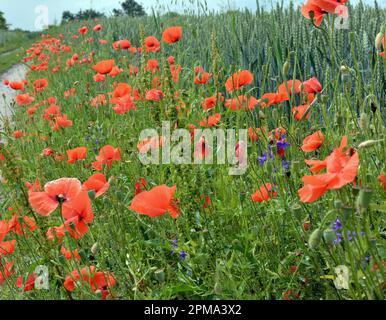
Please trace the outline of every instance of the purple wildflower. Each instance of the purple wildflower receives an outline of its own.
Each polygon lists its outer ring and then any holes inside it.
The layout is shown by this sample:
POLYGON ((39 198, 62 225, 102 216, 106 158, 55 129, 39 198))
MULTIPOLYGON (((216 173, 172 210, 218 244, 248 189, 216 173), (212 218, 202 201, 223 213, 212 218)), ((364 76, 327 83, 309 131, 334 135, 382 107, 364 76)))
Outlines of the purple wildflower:
POLYGON ((182 260, 186 260, 185 259, 187 255, 188 254, 184 251, 181 251, 180 253, 180 257, 182 260))

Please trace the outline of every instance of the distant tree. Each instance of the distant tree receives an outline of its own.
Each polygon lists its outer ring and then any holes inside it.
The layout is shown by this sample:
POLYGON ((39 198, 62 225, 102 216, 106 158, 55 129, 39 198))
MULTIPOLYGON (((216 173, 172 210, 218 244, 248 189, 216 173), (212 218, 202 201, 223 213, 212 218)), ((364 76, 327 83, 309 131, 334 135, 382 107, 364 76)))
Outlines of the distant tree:
POLYGON ((113 15, 116 16, 122 16, 124 13, 122 10, 118 9, 113 9, 113 15))
POLYGON ((100 18, 104 17, 104 14, 100 12, 96 11, 92 9, 88 9, 83 11, 81 9, 76 15, 76 19, 81 20, 92 20, 90 19, 100 18))
POLYGON ((89 9, 85 10, 80 10, 78 13, 74 14, 69 11, 64 11, 62 15, 62 23, 65 23, 70 21, 79 20, 89 20, 97 18, 101 18, 105 16, 103 13, 96 11, 92 9, 89 9))
POLYGON ((176 12, 170 11, 172 12, 168 12, 163 15, 163 17, 168 18, 173 18, 180 17, 180 14, 176 12))
POLYGON ((4 16, 4 13, 0 11, 0 30, 8 30, 8 25, 4 16))
POLYGON ((75 15, 73 14, 69 11, 64 11, 62 15, 62 23, 67 23, 67 22, 75 20, 75 15))
POLYGON ((125 1, 121 3, 122 10, 124 14, 132 17, 139 16, 145 16, 146 14, 142 5, 138 3, 134 0, 125 0, 125 1))

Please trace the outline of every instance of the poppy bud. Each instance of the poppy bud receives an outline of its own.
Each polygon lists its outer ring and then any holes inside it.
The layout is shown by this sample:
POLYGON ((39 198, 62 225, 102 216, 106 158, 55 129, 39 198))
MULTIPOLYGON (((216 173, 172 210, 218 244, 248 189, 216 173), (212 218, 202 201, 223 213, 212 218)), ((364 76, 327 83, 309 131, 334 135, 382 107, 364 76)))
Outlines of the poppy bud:
POLYGON ((291 164, 291 171, 295 172, 299 172, 300 170, 300 162, 298 161, 292 161, 291 164))
POLYGON ((154 272, 154 275, 157 281, 161 283, 165 282, 165 273, 163 269, 159 269, 154 272))
POLYGON ((327 244, 332 245, 334 240, 336 240, 336 234, 333 229, 328 229, 323 232, 323 237, 327 244))
POLYGON ((371 198, 373 191, 368 189, 361 189, 357 198, 356 204, 358 211, 362 211, 367 210, 370 204, 371 198))
POLYGON ((96 254, 98 251, 98 243, 96 242, 91 248, 91 252, 93 255, 97 255, 96 254))
POLYGON ((88 193, 90 200, 93 200, 91 201, 95 200, 96 195, 95 190, 89 190, 88 193))
POLYGON ((359 125, 362 130, 366 130, 368 128, 368 124, 369 122, 368 117, 366 113, 361 113, 360 118, 360 120, 359 125))
POLYGON ((296 205, 292 206, 291 210, 295 217, 299 220, 301 220, 302 216, 302 207, 298 204, 294 204, 296 205))
POLYGON ((259 113, 259 118, 264 120, 265 118, 266 120, 266 117, 263 111, 260 110, 259 113))
POLYGON ((322 231, 318 228, 313 231, 313 232, 310 236, 308 242, 309 247, 310 249, 314 249, 318 247, 320 243, 322 236, 322 231))
POLYGON ((353 195, 356 197, 359 193, 360 188, 357 186, 353 186, 352 191, 353 195))
POLYGON ((98 289, 98 290, 95 291, 95 293, 98 299, 101 299, 102 297, 102 291, 98 289))
POLYGON ((359 144, 358 148, 361 149, 365 149, 376 145, 383 141, 384 140, 368 140, 366 141, 365 141, 359 144))
POLYGON ((382 49, 382 45, 383 37, 384 36, 382 32, 379 32, 376 37, 375 40, 375 47, 377 50, 381 50, 382 49))
POLYGON ((343 206, 341 209, 342 213, 343 213, 343 217, 345 221, 350 220, 348 219, 352 218, 354 211, 352 207, 347 206, 343 206))
POLYGON ((240 241, 238 239, 234 239, 232 242, 232 246, 233 248, 238 250, 242 250, 242 246, 240 241))
POLYGON ((219 295, 223 292, 222 291, 220 283, 217 281, 216 282, 214 286, 214 292, 219 295))
POLYGON ((343 64, 340 68, 341 73, 344 74, 349 74, 350 72, 350 68, 344 65, 343 64))
POLYGON ((80 252, 79 250, 79 256, 80 256, 82 260, 86 261, 88 258, 85 251, 81 250, 80 252))
POLYGON ((377 105, 373 102, 371 102, 371 106, 370 104, 371 110, 374 114, 375 113, 377 109, 377 105))
POLYGON ((339 199, 338 199, 334 201, 334 206, 337 210, 338 209, 342 208, 343 204, 343 202, 339 199))
POLYGON ((272 113, 272 117, 274 120, 278 120, 279 118, 279 114, 277 109, 273 109, 271 115, 272 113))
POLYGON ((122 201, 124 201, 125 197, 124 193, 119 191, 116 193, 118 199, 122 201))
POLYGON ((309 14, 309 16, 312 22, 314 21, 315 14, 314 11, 310 11, 309 14))
POLYGON ((287 60, 284 64, 282 70, 283 75, 288 75, 290 67, 291 67, 290 62, 287 60))
POLYGON ((58 259, 60 264, 63 265, 67 264, 66 263, 66 260, 64 256, 62 255, 60 255, 58 259))
POLYGON ((327 103, 329 98, 328 95, 322 94, 318 94, 317 97, 318 100, 324 104, 326 104, 327 103))

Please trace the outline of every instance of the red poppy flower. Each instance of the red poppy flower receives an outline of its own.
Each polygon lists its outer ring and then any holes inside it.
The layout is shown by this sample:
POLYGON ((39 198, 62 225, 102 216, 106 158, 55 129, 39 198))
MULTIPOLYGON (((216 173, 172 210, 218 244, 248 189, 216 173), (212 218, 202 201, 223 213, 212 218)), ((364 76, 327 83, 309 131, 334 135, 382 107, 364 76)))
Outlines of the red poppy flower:
POLYGON ((106 178, 104 174, 100 173, 97 173, 93 175, 85 182, 84 181, 83 187, 88 191, 93 190, 95 193, 95 197, 97 198, 103 195, 108 189, 110 185, 106 178))
POLYGON ((259 140, 261 132, 265 132, 264 128, 263 130, 259 128, 248 128, 248 135, 251 141, 255 141, 255 142, 259 140))
POLYGON ((179 77, 181 70, 182 72, 182 67, 179 65, 170 65, 170 69, 172 76, 173 82, 176 83, 179 81, 179 77))
POLYGON ((147 183, 146 179, 141 177, 141 178, 138 179, 135 185, 135 195, 137 195, 142 192, 143 192, 147 185, 147 183))
POLYGON ((209 81, 212 76, 212 74, 207 72, 200 66, 195 68, 196 78, 195 76, 194 83, 197 84, 205 84, 209 81))
POLYGON ((72 251, 68 250, 63 246, 62 246, 60 251, 63 255, 66 260, 72 260, 72 259, 80 261, 81 259, 81 258, 79 254, 78 249, 76 249, 72 251))
POLYGON ((304 152, 311 152, 316 150, 320 148, 324 141, 324 137, 321 131, 319 131, 307 137, 303 140, 303 144, 301 148, 304 152))
POLYGON ((14 252, 16 244, 16 240, 10 240, 12 241, 7 241, 0 243, 0 260, 5 256, 14 252))
POLYGON ((85 26, 82 27, 78 29, 78 33, 83 35, 87 34, 88 30, 89 29, 85 26))
POLYGON ((78 268, 70 273, 66 278, 64 284, 65 289, 70 292, 73 292, 76 288, 76 283, 80 284, 84 283, 91 286, 94 293, 98 291, 102 293, 101 298, 105 301, 110 295, 109 289, 117 284, 113 274, 105 272, 97 272, 95 266, 90 267, 81 269, 79 274, 78 268))
POLYGON ((27 106, 31 104, 35 100, 34 97, 33 97, 28 94, 19 94, 21 95, 17 95, 15 98, 16 103, 20 106, 27 106))
POLYGON ((81 184, 79 180, 74 178, 62 178, 57 180, 49 182, 44 186, 44 192, 39 192, 29 191, 29 202, 33 210, 40 215, 45 216, 49 216, 52 212, 56 210, 59 204, 64 204, 71 201, 76 198, 79 194, 81 190, 81 184))
POLYGON ((62 209, 62 215, 65 220, 65 227, 66 229, 72 237, 78 239, 84 236, 88 231, 88 225, 92 223, 94 219, 94 215, 88 193, 86 190, 82 190, 74 199, 63 204, 62 209))
POLYGON ((261 103, 261 107, 263 108, 268 107, 278 102, 277 99, 278 94, 276 93, 267 93, 262 96, 260 101, 261 103))
POLYGON ((103 29, 102 25, 99 24, 93 27, 93 31, 101 31, 103 29))
POLYGON ((235 90, 240 90, 243 86, 248 85, 252 83, 254 79, 252 73, 247 70, 243 70, 236 73, 229 78, 227 80, 225 84, 226 90, 230 93, 234 91, 235 90))
POLYGON ((145 70, 154 72, 159 69, 159 64, 157 60, 155 59, 149 59, 147 63, 147 68, 146 66, 145 70))
POLYGON ((48 85, 48 80, 46 79, 39 79, 35 81, 34 82, 33 84, 35 89, 37 92, 45 91, 44 90, 48 85))
POLYGON ((356 152, 351 156, 347 154, 344 150, 347 146, 347 137, 343 137, 339 148, 337 148, 323 161, 315 164, 320 168, 314 168, 314 172, 318 169, 322 170, 324 168, 326 169, 326 173, 312 176, 305 176, 301 179, 304 183, 304 187, 298 190, 298 193, 302 202, 310 203, 317 200, 329 190, 334 189, 339 189, 348 184, 354 182, 358 172, 359 160, 359 154, 356 152))
POLYGON ((323 20, 323 18, 326 13, 337 14, 344 17, 348 17, 347 8, 343 4, 348 0, 308 0, 307 3, 303 4, 301 10, 303 16, 307 19, 311 20, 311 12, 314 17, 314 22, 316 26, 320 26, 323 20))
POLYGON ((1 270, 0 268, 0 285, 2 285, 5 283, 6 279, 10 278, 14 272, 13 267, 13 261, 12 261, 5 263, 5 267, 4 265, 0 265, 3 269, 1 270))
POLYGON ((136 105, 135 105, 133 97, 129 95, 127 95, 120 97, 111 99, 110 102, 114 105, 113 108, 116 114, 125 114, 129 111, 132 110, 136 110, 136 105))
POLYGON ((65 128, 69 127, 73 125, 73 123, 72 121, 67 119, 67 115, 65 114, 58 116, 55 119, 54 129, 57 130, 59 130, 61 128, 65 128))
POLYGON ((285 83, 281 84, 278 88, 278 92, 276 98, 276 102, 282 102, 288 100, 290 95, 300 93, 301 90, 300 90, 302 83, 300 80, 290 80, 285 83))
POLYGON ((165 30, 162 35, 163 41, 169 44, 171 44, 180 41, 182 36, 182 27, 176 26, 172 26, 174 27, 170 27, 165 30))
POLYGON ((131 94, 133 90, 131 86, 126 83, 120 83, 116 85, 114 90, 113 93, 113 97, 116 98, 122 97, 131 94))
POLYGON ((111 71, 108 75, 114 78, 115 77, 116 77, 124 71, 123 69, 118 67, 119 66, 114 66, 111 71))
POLYGON ((94 82, 98 83, 100 82, 104 82, 106 79, 106 75, 100 74, 95 74, 93 77, 94 82))
POLYGON ((72 164, 80 160, 85 160, 87 156, 87 148, 85 147, 79 147, 74 149, 68 150, 67 151, 68 159, 69 157, 68 163, 72 164))
POLYGON ((323 88, 319 81, 314 77, 304 82, 303 83, 303 92, 308 93, 315 93, 320 92, 324 89, 323 88))
POLYGON ((102 74, 107 74, 111 72, 115 64, 115 60, 111 59, 109 60, 104 60, 99 62, 93 66, 93 68, 97 73, 102 74))
POLYGON ((205 127, 211 127, 218 124, 219 123, 221 119, 221 115, 218 113, 214 114, 216 115, 210 116, 206 119, 204 119, 200 122, 200 126, 205 127))
POLYGON ((225 105, 228 108, 232 110, 236 111, 240 109, 254 109, 254 108, 259 102, 256 98, 252 97, 247 98, 247 97, 242 95, 235 98, 230 99, 226 100, 225 105))
POLYGON ((310 0, 312 1, 309 1, 305 4, 302 5, 301 10, 302 15, 307 19, 311 20, 311 13, 312 13, 314 17, 313 17, 315 25, 318 26, 320 26, 323 20, 324 15, 325 13, 319 6, 315 5, 314 1, 310 0))
POLYGON ((24 135, 22 131, 20 130, 16 130, 15 132, 14 130, 13 136, 15 139, 19 139, 23 137, 24 135))
POLYGON ((209 110, 213 108, 217 105, 217 103, 224 101, 224 97, 219 92, 218 97, 214 96, 207 98, 206 98, 202 104, 202 106, 205 111, 209 110))
POLYGON ((175 58, 173 56, 169 56, 167 60, 169 64, 169 65, 173 65, 175 62, 175 58))
POLYGON ((297 121, 306 120, 310 117, 311 113, 308 111, 309 107, 309 104, 305 104, 293 108, 292 110, 294 117, 297 121), (307 115, 306 113, 307 111, 307 115))
POLYGON ((23 289, 23 292, 27 292, 33 290, 35 287, 35 282, 38 277, 35 273, 30 273, 32 274, 29 274, 26 280, 25 285, 23 282, 25 277, 25 276, 21 275, 23 276, 18 277, 15 283, 16 287, 23 289), (24 285, 24 289, 23 287, 23 283, 24 285))
POLYGON ((161 185, 156 187, 149 191, 144 191, 136 195, 128 208, 140 214, 146 215, 153 218, 158 217, 168 212, 175 219, 180 215, 173 199, 176 190, 176 186, 170 187, 165 185, 161 185))
POLYGON ((378 176, 378 178, 379 182, 383 185, 383 189, 386 190, 386 178, 384 173, 382 173, 382 174, 378 176))
POLYGON ((129 40, 125 39, 126 40, 121 40, 114 42, 112 46, 113 46, 114 50, 118 50, 121 49, 126 50, 130 48, 131 46, 131 44, 129 40))
POLYGON ((55 117, 60 115, 60 107, 55 105, 51 105, 51 106, 45 109, 44 111, 43 118, 48 121, 53 119, 55 117))
POLYGON ((25 89, 25 83, 22 81, 18 82, 10 82, 9 86, 14 90, 17 91, 24 91, 25 89))
POLYGON ((34 231, 38 228, 37 227, 35 219, 27 216, 21 217, 16 214, 14 214, 10 220, 9 219, 8 226, 9 230, 21 236, 27 236, 27 232, 30 231, 34 231))
POLYGON ((90 104, 92 105, 90 106, 96 107, 108 105, 107 104, 106 96, 104 94, 100 94, 91 100, 90 104))
POLYGON ((115 161, 120 161, 121 159, 121 152, 119 148, 115 148, 109 145, 105 145, 100 151, 99 154, 96 158, 97 161, 93 163, 93 167, 97 170, 102 170, 102 165, 107 165, 110 169, 112 164, 115 161))
POLYGON ((152 90, 148 90, 146 93, 145 99, 151 101, 156 101, 156 102, 161 100, 164 96, 163 92, 161 90, 155 89, 150 89, 152 90))
POLYGON ((253 202, 259 202, 259 203, 268 201, 269 199, 277 196, 277 193, 273 191, 272 186, 270 183, 266 183, 266 184, 260 187, 251 197, 253 202))
POLYGON ((145 41, 146 51, 147 52, 159 52, 160 50, 160 44, 159 40, 155 37, 154 36, 150 36, 146 38, 145 37, 144 43, 145 41))
POLYGON ((316 173, 321 171, 326 168, 327 165, 326 160, 307 160, 305 161, 307 165, 311 166, 311 168, 309 168, 310 171, 316 173))

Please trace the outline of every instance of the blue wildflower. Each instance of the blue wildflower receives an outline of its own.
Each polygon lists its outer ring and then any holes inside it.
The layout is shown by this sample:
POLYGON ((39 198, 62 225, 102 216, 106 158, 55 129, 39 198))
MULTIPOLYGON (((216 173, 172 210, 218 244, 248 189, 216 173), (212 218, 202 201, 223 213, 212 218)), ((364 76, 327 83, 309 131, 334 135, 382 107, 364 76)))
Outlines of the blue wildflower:
POLYGON ((290 165, 291 162, 289 161, 287 161, 283 159, 282 162, 283 169, 286 171, 289 171, 290 165))
POLYGON ((267 154, 268 153, 264 153, 261 157, 258 157, 258 160, 261 166, 263 166, 268 159, 267 154))

